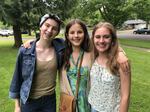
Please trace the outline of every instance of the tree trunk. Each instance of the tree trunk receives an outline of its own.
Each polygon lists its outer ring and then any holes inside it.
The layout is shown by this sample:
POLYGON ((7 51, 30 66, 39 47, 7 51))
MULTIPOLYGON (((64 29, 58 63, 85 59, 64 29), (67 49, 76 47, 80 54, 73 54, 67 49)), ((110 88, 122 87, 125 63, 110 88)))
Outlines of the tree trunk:
POLYGON ((22 45, 22 39, 20 27, 19 25, 13 25, 14 37, 14 43, 13 47, 18 48, 22 45))
POLYGON ((146 28, 150 28, 148 27, 149 23, 149 20, 146 20, 146 28))
POLYGON ((31 29, 28 29, 28 35, 31 36, 31 29))

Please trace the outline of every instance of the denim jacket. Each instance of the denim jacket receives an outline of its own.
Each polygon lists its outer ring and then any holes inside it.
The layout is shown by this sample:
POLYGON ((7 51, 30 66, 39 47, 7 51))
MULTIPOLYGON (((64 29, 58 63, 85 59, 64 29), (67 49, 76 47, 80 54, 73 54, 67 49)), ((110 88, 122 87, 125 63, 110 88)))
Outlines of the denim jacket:
MULTIPOLYGON (((9 96, 14 99, 19 98, 23 104, 25 104, 29 96, 33 79, 34 73, 35 73, 36 63, 36 54, 35 50, 36 42, 39 40, 35 40, 37 41, 31 43, 31 48, 27 49, 22 46, 19 50, 18 53, 17 62, 16 60, 16 65, 14 73, 10 87, 9 96)), ((63 39, 62 39, 57 38, 52 41, 52 45, 54 46, 56 52, 57 60, 57 68, 59 69, 62 65, 63 54, 64 48, 65 48, 63 39)))

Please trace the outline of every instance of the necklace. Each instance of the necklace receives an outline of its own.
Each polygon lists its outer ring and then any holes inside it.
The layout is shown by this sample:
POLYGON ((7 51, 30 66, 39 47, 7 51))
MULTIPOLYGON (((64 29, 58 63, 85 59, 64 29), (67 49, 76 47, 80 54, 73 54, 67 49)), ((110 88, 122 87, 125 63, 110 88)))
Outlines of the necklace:
POLYGON ((77 60, 76 64, 75 61, 72 54, 71 54, 70 58, 73 64, 77 69, 79 61, 80 60, 82 55, 83 55, 83 50, 80 50, 79 55, 77 59, 77 60))

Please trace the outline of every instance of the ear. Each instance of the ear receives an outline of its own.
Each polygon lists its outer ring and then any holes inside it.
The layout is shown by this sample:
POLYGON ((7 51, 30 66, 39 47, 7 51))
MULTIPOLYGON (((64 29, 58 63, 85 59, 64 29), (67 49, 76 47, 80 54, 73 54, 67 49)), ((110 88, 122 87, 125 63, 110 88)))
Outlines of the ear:
POLYGON ((69 36, 69 35, 67 34, 66 36, 68 40, 69 36))
POLYGON ((114 46, 114 42, 111 42, 111 46, 114 46))
POLYGON ((41 29, 42 25, 39 29, 41 32, 41 29))

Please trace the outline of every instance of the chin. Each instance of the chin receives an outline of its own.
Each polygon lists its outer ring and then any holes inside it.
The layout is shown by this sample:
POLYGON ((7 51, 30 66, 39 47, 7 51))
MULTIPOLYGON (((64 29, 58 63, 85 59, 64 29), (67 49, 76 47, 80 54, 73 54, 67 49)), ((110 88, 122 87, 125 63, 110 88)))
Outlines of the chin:
POLYGON ((106 52, 108 49, 106 48, 102 48, 100 49, 99 47, 98 51, 102 53, 106 52))

